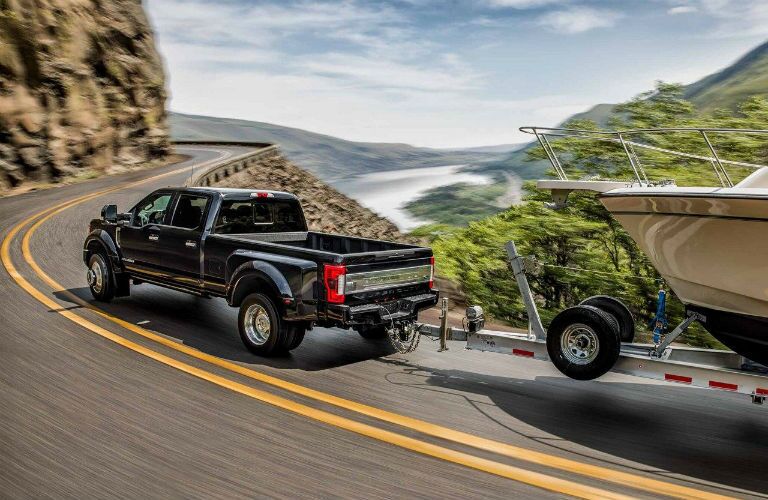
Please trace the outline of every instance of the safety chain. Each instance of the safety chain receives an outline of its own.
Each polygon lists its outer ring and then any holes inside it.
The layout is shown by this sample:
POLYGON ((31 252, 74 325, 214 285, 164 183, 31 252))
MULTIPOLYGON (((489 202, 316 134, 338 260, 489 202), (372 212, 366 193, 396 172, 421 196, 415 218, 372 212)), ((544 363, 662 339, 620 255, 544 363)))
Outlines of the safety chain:
POLYGON ((404 354, 412 352, 416 350, 419 344, 421 336, 420 327, 414 323, 410 323, 406 325, 401 325, 387 329, 387 335, 394 349, 399 353, 404 354), (403 336, 406 338, 401 338, 403 336))

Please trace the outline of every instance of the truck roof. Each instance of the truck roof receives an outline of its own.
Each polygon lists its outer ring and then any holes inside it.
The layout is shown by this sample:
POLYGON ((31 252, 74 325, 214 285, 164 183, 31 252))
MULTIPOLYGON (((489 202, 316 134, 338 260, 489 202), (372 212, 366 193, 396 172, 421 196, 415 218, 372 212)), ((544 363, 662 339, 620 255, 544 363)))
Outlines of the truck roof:
POLYGON ((255 193, 266 193, 271 198, 296 200, 298 198, 294 195, 290 193, 278 191, 258 189, 221 188, 215 187, 179 187, 178 190, 188 192, 196 192, 217 193, 226 199, 231 198, 239 199, 240 198, 255 198, 255 193))

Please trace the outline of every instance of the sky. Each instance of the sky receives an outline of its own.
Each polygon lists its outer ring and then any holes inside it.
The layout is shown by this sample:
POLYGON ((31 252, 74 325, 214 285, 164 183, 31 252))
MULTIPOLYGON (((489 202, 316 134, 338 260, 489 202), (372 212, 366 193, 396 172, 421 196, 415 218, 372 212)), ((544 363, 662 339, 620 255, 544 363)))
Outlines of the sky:
POLYGON ((524 142, 529 138, 516 130, 523 125, 553 126, 599 102, 621 102, 653 87, 655 80, 689 83, 727 66, 748 50, 768 39, 768 0, 328 0, 145 0, 167 71, 172 111, 259 121, 295 127, 357 141, 398 142, 430 147, 453 148, 524 142))

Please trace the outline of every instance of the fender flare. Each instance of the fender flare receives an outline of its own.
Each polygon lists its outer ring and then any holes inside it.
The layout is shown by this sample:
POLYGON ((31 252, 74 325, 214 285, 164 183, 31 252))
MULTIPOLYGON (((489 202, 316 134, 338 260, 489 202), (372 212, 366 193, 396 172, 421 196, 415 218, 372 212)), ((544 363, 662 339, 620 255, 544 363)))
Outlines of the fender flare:
POLYGON ((122 258, 116 244, 108 232, 103 229, 94 229, 86 238, 83 248, 83 258, 86 265, 88 265, 88 258, 92 245, 98 245, 105 252, 112 262, 114 271, 123 272, 122 258))
MULTIPOLYGON (((227 299, 228 303, 232 306, 238 306, 244 297, 250 286, 259 281, 267 284, 278 299, 289 299, 294 302, 293 293, 287 280, 279 270, 267 262, 255 260, 250 260, 238 266, 232 273, 228 281, 231 285, 228 290, 227 299)), ((282 302, 275 305, 279 308, 283 307, 282 302)))

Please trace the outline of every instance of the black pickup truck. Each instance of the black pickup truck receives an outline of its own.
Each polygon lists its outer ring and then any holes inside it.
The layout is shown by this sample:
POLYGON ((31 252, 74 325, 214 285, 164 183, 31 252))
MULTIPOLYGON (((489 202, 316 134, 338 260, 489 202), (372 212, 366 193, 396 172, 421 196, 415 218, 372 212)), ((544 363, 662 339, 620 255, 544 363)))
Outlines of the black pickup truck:
POLYGON ((431 249, 411 245, 308 231, 300 202, 295 196, 284 192, 207 188, 166 188, 149 194, 126 213, 118 213, 116 205, 104 205, 100 219, 91 220, 83 251, 89 287, 95 299, 102 301, 129 295, 131 286, 148 283, 202 296, 225 298, 231 307, 239 307, 239 329, 242 340, 251 351, 260 355, 283 353, 297 347, 313 326, 352 328, 368 339, 411 330, 420 310, 436 305, 438 293, 433 287, 434 261, 431 249))

